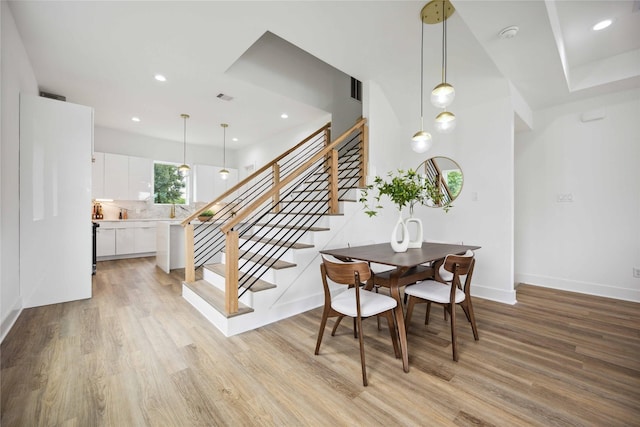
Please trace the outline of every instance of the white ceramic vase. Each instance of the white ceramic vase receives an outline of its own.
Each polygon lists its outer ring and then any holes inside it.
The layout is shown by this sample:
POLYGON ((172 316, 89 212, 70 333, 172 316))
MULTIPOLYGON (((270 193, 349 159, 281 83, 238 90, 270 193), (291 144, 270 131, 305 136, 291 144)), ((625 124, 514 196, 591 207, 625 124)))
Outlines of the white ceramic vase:
POLYGON ((418 218, 411 217, 407 219, 406 218, 405 223, 406 227, 409 234, 409 241, 408 248, 421 248, 423 240, 423 228, 421 220, 418 218), (415 233, 413 232, 412 228, 415 228, 415 233))
POLYGON ((408 248, 410 239, 409 233, 405 222, 402 218, 402 213, 403 212, 399 211, 399 217, 397 222, 392 232, 391 237, 391 246, 394 252, 406 252, 408 248), (402 240, 398 242, 398 234, 400 231, 402 240))

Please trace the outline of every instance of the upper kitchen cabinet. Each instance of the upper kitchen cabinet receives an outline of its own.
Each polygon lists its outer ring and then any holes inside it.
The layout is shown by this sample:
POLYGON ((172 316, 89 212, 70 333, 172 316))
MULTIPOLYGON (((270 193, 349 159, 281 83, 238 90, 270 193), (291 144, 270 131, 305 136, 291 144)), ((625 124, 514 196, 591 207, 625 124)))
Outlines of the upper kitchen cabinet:
POLYGON ((153 160, 145 158, 135 157, 129 157, 128 170, 128 200, 147 200, 152 196, 153 164, 153 160))
POLYGON ((223 168, 209 165, 196 164, 193 169, 194 202, 210 202, 214 200, 238 182, 238 169, 227 168, 230 173, 227 180, 223 180, 220 176, 219 171, 223 168))
POLYGON ((95 152, 94 156, 95 160, 92 171, 92 198, 97 199, 130 200, 147 200, 152 196, 153 160, 144 158, 116 154, 95 152))
POLYGON ((106 198, 105 194, 104 181, 104 153, 94 152, 92 160, 92 199, 102 199, 106 198))
POLYGON ((104 155, 104 194, 105 198, 117 200, 129 200, 129 157, 125 155, 106 153, 104 155))

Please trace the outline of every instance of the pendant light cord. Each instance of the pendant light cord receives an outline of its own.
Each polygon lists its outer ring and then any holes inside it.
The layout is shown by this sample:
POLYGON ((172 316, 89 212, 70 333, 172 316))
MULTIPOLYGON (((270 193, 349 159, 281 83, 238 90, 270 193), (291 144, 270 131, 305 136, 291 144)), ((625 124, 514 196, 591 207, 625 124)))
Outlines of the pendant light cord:
POLYGON ((226 126, 223 126, 223 169, 226 169, 226 126))
POLYGON ((183 164, 187 165, 186 164, 186 124, 187 116, 183 117, 184 122, 183 139, 184 143, 183 152, 183 164))
POLYGON ((446 47, 446 22, 447 20, 445 8, 445 1, 443 0, 442 5, 443 32, 442 41, 442 82, 446 84, 446 66, 447 68, 446 59, 447 54, 446 47))
POLYGON ((420 80, 420 99, 421 103, 420 107, 421 115, 421 130, 424 130, 423 125, 423 103, 424 105, 423 99, 424 95, 423 84, 424 76, 423 78, 424 56, 424 23, 421 18, 421 57, 420 80))

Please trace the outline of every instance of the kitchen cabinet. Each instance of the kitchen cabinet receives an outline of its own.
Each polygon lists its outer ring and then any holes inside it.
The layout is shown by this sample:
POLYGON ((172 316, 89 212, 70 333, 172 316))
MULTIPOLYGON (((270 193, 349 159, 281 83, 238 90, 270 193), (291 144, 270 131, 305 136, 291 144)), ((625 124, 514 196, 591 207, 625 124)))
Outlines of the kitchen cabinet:
POLYGON ((92 199, 105 199, 104 179, 104 153, 95 152, 93 155, 92 170, 92 199))
POLYGON ((149 222, 139 223, 134 229, 134 253, 149 253, 156 252, 156 222, 147 221, 149 222))
POLYGON ((114 228, 109 228, 101 226, 96 229, 96 255, 99 257, 107 256, 111 256, 115 255, 116 251, 115 230, 114 228))
POLYGON ((115 240, 116 242, 116 255, 122 255, 135 253, 135 245, 134 240, 135 236, 135 232, 133 228, 116 228, 115 240))
POLYGON ((156 221, 152 220, 136 221, 124 220, 120 221, 99 221, 100 225, 97 229, 96 242, 96 254, 99 260, 125 258, 129 258, 139 256, 145 256, 156 251, 156 221))
POLYGON ((148 200, 152 195, 153 165, 153 160, 139 157, 129 157, 128 162, 128 200, 148 200))
POLYGON ((145 158, 108 153, 96 153, 94 155, 95 160, 92 171, 92 198, 97 199, 130 200, 147 200, 152 197, 153 167, 153 160, 145 158))
POLYGON ((219 171, 224 168, 210 165, 196 164, 193 171, 194 202, 210 202, 214 200, 238 182, 238 169, 227 168, 230 172, 227 180, 223 180, 220 176, 219 171))
POLYGON ((104 194, 105 198, 117 200, 129 200, 129 156, 109 153, 104 153, 104 194))

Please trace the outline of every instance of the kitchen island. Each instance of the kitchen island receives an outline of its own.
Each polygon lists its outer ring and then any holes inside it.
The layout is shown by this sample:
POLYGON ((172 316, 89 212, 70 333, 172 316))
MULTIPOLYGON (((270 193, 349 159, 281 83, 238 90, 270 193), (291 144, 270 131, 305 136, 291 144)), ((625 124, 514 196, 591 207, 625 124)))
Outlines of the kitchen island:
POLYGON ((156 225, 156 265, 161 268, 164 272, 169 273, 171 269, 184 268, 185 264, 185 242, 184 229, 181 224, 181 221, 171 220, 166 221, 158 221, 156 225))

